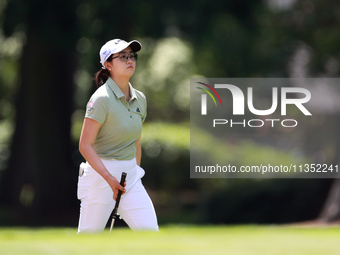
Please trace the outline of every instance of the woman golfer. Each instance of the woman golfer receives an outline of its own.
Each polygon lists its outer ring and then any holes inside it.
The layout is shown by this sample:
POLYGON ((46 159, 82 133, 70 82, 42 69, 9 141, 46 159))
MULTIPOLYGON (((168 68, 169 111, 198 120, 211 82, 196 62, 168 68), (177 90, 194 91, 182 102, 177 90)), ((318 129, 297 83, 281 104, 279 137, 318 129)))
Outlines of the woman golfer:
POLYGON ((141 144, 140 144, 142 125, 146 117, 146 99, 143 93, 133 88, 129 81, 136 68, 137 52, 142 48, 141 44, 136 40, 129 42, 115 38, 102 46, 99 54, 102 67, 95 77, 98 88, 88 102, 84 121, 79 144, 79 150, 87 162, 81 164, 78 185, 78 197, 81 201, 78 233, 103 232, 114 206, 119 189, 123 192, 118 210, 120 216, 132 230, 146 230, 159 231, 155 211, 151 200, 142 184, 141 179, 146 172, 140 167, 141 155, 141 144), (121 186, 119 182, 122 172, 127 172, 125 187, 121 186))

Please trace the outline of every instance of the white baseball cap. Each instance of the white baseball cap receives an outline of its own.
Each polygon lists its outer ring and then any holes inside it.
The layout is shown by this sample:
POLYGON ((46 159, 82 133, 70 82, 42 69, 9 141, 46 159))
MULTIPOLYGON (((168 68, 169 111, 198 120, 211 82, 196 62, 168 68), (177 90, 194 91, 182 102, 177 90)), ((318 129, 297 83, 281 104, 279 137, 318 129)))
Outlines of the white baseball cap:
POLYGON ((130 46, 133 51, 134 52, 138 52, 142 47, 141 43, 139 41, 135 40, 128 42, 125 41, 120 39, 113 39, 104 44, 100 50, 100 54, 99 52, 100 58, 100 63, 104 66, 105 61, 113 54, 121 51, 130 46))

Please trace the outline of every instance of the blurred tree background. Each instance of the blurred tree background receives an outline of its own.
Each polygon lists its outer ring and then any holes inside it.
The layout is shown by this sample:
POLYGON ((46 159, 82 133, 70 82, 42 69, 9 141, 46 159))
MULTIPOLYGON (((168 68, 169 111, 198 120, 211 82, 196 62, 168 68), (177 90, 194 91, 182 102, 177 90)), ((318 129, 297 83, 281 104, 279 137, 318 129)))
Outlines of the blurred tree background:
MULTIPOLYGON (((98 51, 106 41, 116 38, 140 40, 143 45, 132 84, 147 95, 148 103, 148 115, 142 135, 142 166, 147 170, 143 181, 154 202, 160 223, 276 223, 311 220, 320 217, 327 222, 340 219, 340 182, 331 180, 281 179, 267 180, 189 179, 190 126, 189 121, 189 82, 191 77, 339 77, 340 37, 338 31, 340 23, 340 3, 334 0, 256 0, 250 1, 224 0, 197 1, 77 0, 0 0, 0 225, 77 225, 79 205, 76 195, 78 167, 83 160, 77 148, 87 101, 96 88, 92 76, 100 68, 98 51)), ((334 107, 323 108, 321 125, 329 124, 328 132, 311 139, 318 127, 309 128, 309 123, 304 123, 304 133, 299 140, 305 156, 313 159, 321 157, 325 163, 339 164, 339 107, 336 102, 340 91, 332 91, 334 107)), ((252 154, 269 152, 260 143, 239 144, 238 150, 243 153, 239 160, 249 161, 252 154)), ((284 149, 274 147, 269 149, 281 157, 286 157, 284 149)), ((219 142, 207 138, 206 149, 210 144, 219 142)))

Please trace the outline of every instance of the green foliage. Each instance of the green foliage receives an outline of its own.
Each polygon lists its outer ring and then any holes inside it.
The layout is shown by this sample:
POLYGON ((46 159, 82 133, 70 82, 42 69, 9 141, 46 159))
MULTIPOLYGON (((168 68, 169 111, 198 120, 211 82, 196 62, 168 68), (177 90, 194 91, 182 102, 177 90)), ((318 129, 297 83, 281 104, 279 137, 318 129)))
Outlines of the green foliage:
POLYGON ((143 152, 142 155, 142 165, 146 170, 146 174, 145 183, 151 188, 156 188, 168 192, 179 190, 184 187, 190 182, 189 175, 189 163, 190 141, 190 131, 188 123, 179 124, 165 123, 160 122, 154 123, 153 122, 144 124, 142 136, 141 140, 143 152))
POLYGON ((259 223, 261 224, 298 222, 312 220, 318 217, 320 208, 323 204, 328 193, 331 180, 327 179, 245 179, 241 180, 230 180, 227 186, 212 193, 207 199, 207 203, 203 222, 218 224, 259 223))
MULTIPOLYGON (((185 150, 190 150, 190 130, 189 123, 183 123, 179 124, 159 122, 154 122, 144 124, 142 136, 142 147, 148 147, 148 144, 157 142, 170 147, 176 147, 176 150, 180 149, 185 150)), ((147 148, 145 153, 148 153, 147 148)))
POLYGON ((25 34, 18 28, 11 36, 7 37, 4 34, 2 29, 5 15, 3 15, 4 9, 7 5, 7 1, 3 0, 0 3, 0 178, 2 171, 7 167, 7 162, 10 152, 10 143, 14 129, 15 110, 14 103, 14 99, 17 91, 17 87, 20 80, 19 74, 19 58, 22 53, 22 47, 26 39, 25 34))
MULTIPOLYGON (((336 128, 328 130, 328 134, 309 139, 315 132, 309 122, 301 123, 304 128, 294 138, 302 146, 290 151, 264 145, 266 138, 255 140, 241 139, 236 142, 228 137, 217 139, 202 131, 189 128, 189 78, 197 76, 204 77, 287 77, 297 75, 321 75, 339 77, 340 67, 338 2, 334 0, 325 1, 319 0, 298 0, 285 6, 278 6, 285 1, 222 1, 218 0, 206 1, 96 1, 92 0, 72 1, 42 1, 2 0, 0 7, 0 171, 4 166, 8 155, 15 119, 14 99, 17 94, 17 86, 21 80, 20 66, 23 47, 30 38, 26 37, 28 32, 40 36, 39 42, 58 42, 56 46, 71 49, 67 54, 72 55, 78 60, 74 75, 75 90, 71 137, 76 152, 84 115, 85 105, 90 95, 96 88, 92 79, 94 73, 100 69, 98 51, 105 41, 115 38, 139 39, 143 45, 132 82, 133 86, 145 93, 148 101, 148 115, 142 136, 143 158, 142 163, 147 171, 145 179, 146 186, 153 190, 156 204, 167 210, 171 207, 179 211, 189 206, 192 211, 197 209, 204 195, 233 187, 231 180, 221 179, 193 180, 189 178, 190 132, 198 132, 201 143, 190 149, 200 157, 206 156, 213 162, 223 159, 235 165, 259 165, 265 160, 271 164, 296 164, 309 162, 307 155, 324 154, 328 162, 337 160, 337 139, 333 139, 337 131, 337 124, 329 121, 339 116, 324 117, 324 123, 336 128), (302 50, 304 58, 297 54, 302 50), (75 19, 76 27, 70 25, 75 19), (60 10, 64 11, 65 15, 60 15, 60 10)), ((56 122, 52 129, 59 130, 69 127, 66 119, 56 122)), ((35 63, 37 54, 27 49, 30 58, 28 63, 35 63)), ((39 74, 49 73, 50 64, 47 60, 39 74)), ((67 95, 56 86, 55 91, 61 94, 58 100, 64 101, 67 95)), ((237 190, 241 190, 249 184, 246 180, 241 180, 237 190)), ((55 62, 59 56, 55 54, 49 58, 55 62)), ((61 70, 52 70, 59 78, 61 70)), ((40 150, 31 159, 43 155, 40 150)), ((240 198, 252 195, 241 193, 240 198)))
POLYGON ((196 223, 202 221, 218 223, 223 222, 233 223, 240 218, 245 222, 261 222, 265 220, 260 210, 254 209, 252 218, 247 219, 248 212, 241 208, 256 201, 264 205, 271 203, 281 196, 281 204, 275 205, 277 217, 265 218, 271 222, 297 219, 297 215, 303 220, 310 219, 310 214, 304 213, 300 215, 290 214, 284 215, 284 219, 280 218, 279 212, 285 208, 289 201, 295 203, 291 193, 300 193, 304 200, 316 199, 318 193, 320 197, 319 203, 304 203, 305 207, 294 206, 300 212, 305 212, 306 207, 313 216, 317 215, 317 210, 322 204, 329 186, 325 185, 319 189, 317 185, 312 185, 310 190, 305 189, 304 180, 296 181, 294 186, 283 180, 270 180, 254 181, 247 179, 234 180, 230 179, 189 179, 189 168, 190 132, 195 132, 199 144, 191 145, 191 153, 205 159, 213 164, 217 162, 226 161, 238 167, 242 165, 259 165, 265 162, 272 165, 281 165, 300 164, 309 160, 298 155, 293 151, 280 150, 266 145, 261 145, 249 140, 242 140, 238 143, 227 140, 217 139, 208 133, 194 128, 190 130, 188 124, 181 125, 170 123, 154 122, 144 124, 142 139, 143 156, 142 165, 146 172, 146 176, 142 179, 147 188, 155 192, 151 192, 152 198, 156 206, 158 215, 161 222, 192 222, 196 223), (206 208, 201 211, 196 210, 202 205, 206 208), (274 199, 261 200, 263 196, 274 199), (221 212, 221 218, 212 216, 220 215, 216 212, 221 212), (201 194, 205 195, 200 199, 201 194))
POLYGON ((191 132, 194 133, 195 139, 194 143, 191 144, 191 153, 197 157, 203 157, 206 159, 207 165, 214 165, 218 162, 229 162, 227 163, 238 167, 243 166, 257 166, 264 164, 290 166, 291 164, 296 165, 309 162, 308 158, 300 155, 293 150, 287 150, 276 148, 272 146, 260 144, 253 140, 245 138, 235 139, 230 136, 217 138, 207 132, 195 128, 191 128, 191 132))
POLYGON ((195 73, 195 65, 192 58, 192 46, 187 42, 178 38, 171 37, 155 40, 148 38, 140 38, 144 48, 140 52, 140 57, 137 64, 137 70, 132 82, 136 88, 140 90, 146 95, 148 103, 148 119, 151 120, 173 121, 177 122, 182 121, 187 121, 189 114, 190 97, 189 84, 190 79, 195 73))
POLYGON ((0 121, 0 174, 1 174, 1 170, 5 169, 7 160, 9 155, 9 140, 12 135, 13 129, 12 122, 11 122, 8 120, 2 120, 4 121, 0 121))

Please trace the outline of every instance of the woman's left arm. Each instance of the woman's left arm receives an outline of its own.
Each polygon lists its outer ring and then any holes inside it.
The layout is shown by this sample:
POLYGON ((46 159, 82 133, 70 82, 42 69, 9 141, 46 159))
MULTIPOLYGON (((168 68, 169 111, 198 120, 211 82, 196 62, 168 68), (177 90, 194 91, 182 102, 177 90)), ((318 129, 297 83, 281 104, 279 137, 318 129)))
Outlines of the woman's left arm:
POLYGON ((136 140, 135 144, 136 148, 136 161, 138 166, 140 166, 141 162, 141 155, 142 153, 140 139, 141 141, 141 136, 136 140))

